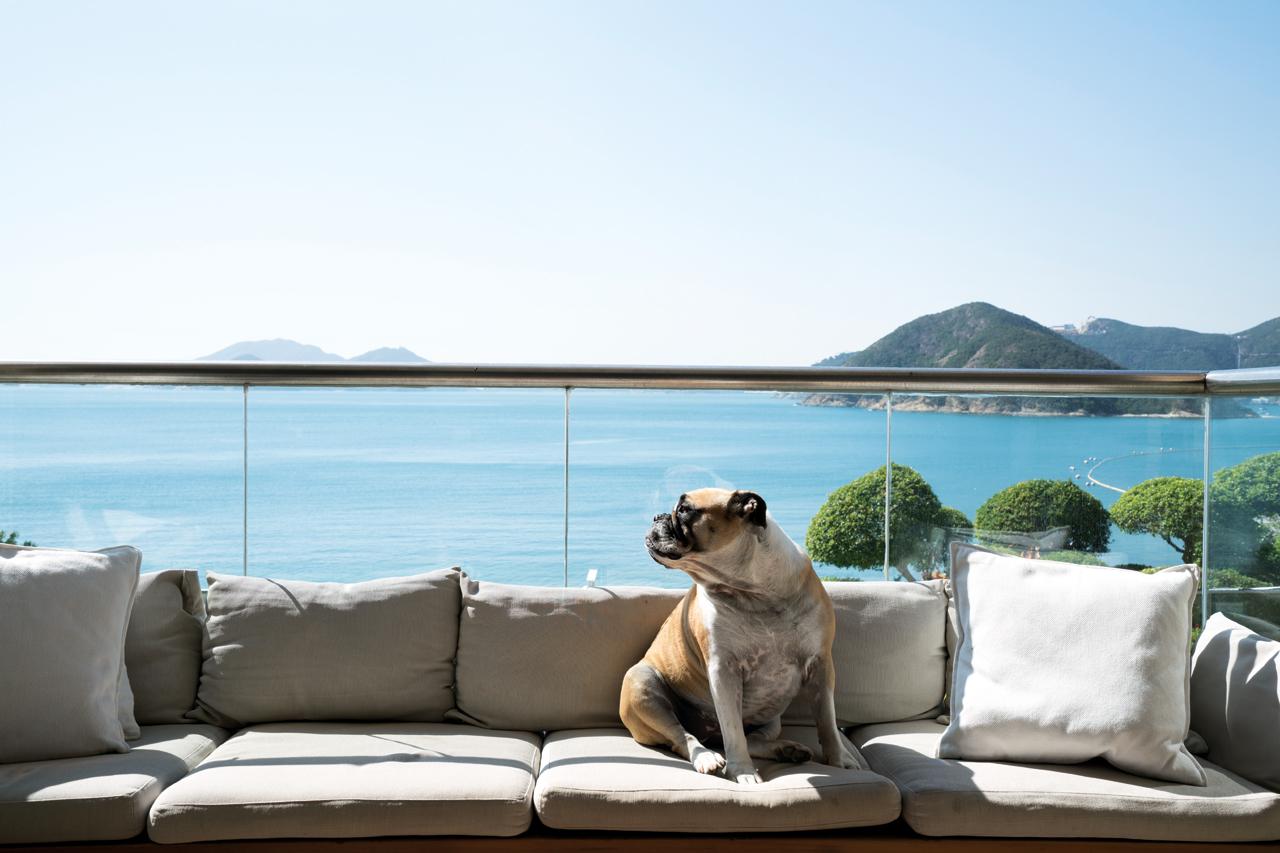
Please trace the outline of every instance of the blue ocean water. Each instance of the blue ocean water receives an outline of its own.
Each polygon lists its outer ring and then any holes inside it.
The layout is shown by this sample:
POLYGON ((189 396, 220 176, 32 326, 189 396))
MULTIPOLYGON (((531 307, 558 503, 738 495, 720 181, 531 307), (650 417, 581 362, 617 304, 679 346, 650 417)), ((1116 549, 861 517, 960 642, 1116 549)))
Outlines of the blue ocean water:
MULTIPOLYGON (((130 543, 143 550, 145 569, 183 566, 221 572, 249 573, 280 577, 351 581, 458 564, 477 577, 515 583, 565 583, 564 392, 557 389, 252 389, 247 396, 247 461, 245 451, 245 399, 241 388, 86 386, 0 386, 0 526, 45 545, 91 548, 130 543)), ((669 509, 680 492, 706 485, 754 489, 765 497, 776 519, 797 541, 830 491, 885 462, 886 422, 884 411, 799 406, 793 398, 767 393, 579 390, 572 393, 569 439, 568 583, 578 586, 594 568, 602 584, 686 585, 686 579, 649 561, 641 542, 652 515, 669 509)), ((895 411, 892 417, 893 460, 919 470, 944 502, 971 515, 986 498, 1007 485, 1033 477, 1073 477, 1092 468, 1097 480, 1123 488, 1155 475, 1201 476, 1204 426, 1199 419, 1149 418, 1022 417, 895 411)), ((1280 447, 1280 418, 1214 420, 1212 458, 1215 469, 1280 447)), ((1109 561, 1157 564, 1177 561, 1175 551, 1155 537, 1115 534, 1109 561)), ((820 568, 823 573, 875 579, 880 571, 820 568)), ((1119 493, 1092 485, 1090 490, 1110 506, 1119 493)))

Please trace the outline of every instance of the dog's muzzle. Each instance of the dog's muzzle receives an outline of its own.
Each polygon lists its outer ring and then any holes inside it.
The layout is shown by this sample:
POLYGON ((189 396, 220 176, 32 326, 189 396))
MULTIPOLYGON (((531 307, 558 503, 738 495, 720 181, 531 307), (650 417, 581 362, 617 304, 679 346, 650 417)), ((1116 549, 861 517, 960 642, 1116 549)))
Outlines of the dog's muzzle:
POLYGON ((670 560, 678 560, 684 556, 686 549, 671 513, 664 513, 654 517, 652 525, 646 536, 645 543, 650 554, 656 558, 660 557, 670 560))

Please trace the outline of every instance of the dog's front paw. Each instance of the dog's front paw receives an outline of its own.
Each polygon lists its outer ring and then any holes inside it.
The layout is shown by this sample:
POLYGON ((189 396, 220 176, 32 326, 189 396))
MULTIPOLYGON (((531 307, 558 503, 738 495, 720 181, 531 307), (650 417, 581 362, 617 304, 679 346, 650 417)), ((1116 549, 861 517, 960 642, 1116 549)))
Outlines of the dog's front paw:
POLYGON ((763 782, 762 778, 754 766, 749 763, 744 764, 731 764, 727 766, 725 773, 726 777, 739 784, 759 784, 763 782))
POLYGON ((714 774, 724 767, 726 762, 723 756, 713 750, 702 747, 698 747, 689 758, 697 772, 704 774, 714 774))
POLYGON ((813 756, 812 749, 798 742, 789 740, 778 740, 775 745, 774 756, 777 760, 796 763, 808 762, 813 756))
POLYGON ((869 766, 860 754, 847 748, 841 748, 834 761, 829 759, 825 763, 839 768, 846 769, 869 770, 869 766))

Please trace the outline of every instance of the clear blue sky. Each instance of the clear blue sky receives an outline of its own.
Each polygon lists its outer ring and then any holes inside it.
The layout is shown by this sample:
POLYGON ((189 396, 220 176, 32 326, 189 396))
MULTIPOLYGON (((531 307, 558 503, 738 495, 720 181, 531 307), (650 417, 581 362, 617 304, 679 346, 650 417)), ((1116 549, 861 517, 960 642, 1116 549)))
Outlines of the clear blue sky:
POLYGON ((6 316, 0 359, 161 359, 194 357, 241 339, 288 336, 348 355, 380 345, 405 345, 436 361, 802 363, 863 346, 915 315, 985 299, 1048 324, 1090 316, 1234 332, 1280 313, 1280 2, 722 3, 51 2, 8 2, 0 3, 0 285, 6 316))

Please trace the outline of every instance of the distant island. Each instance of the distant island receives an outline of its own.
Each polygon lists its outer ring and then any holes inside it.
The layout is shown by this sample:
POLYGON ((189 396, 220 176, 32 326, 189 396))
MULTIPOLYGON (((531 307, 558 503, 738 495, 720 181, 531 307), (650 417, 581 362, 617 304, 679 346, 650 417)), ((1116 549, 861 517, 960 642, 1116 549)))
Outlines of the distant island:
POLYGON ((216 352, 196 359, 203 361, 253 361, 295 363, 431 363, 405 347, 381 347, 347 359, 318 347, 286 339, 267 340, 239 342, 216 352))
MULTIPOLYGON (((1066 326, 1051 328, 988 303, 974 302, 909 321, 861 351, 841 353, 819 361, 816 366, 942 368, 1119 370, 1123 369, 1204 370, 1280 364, 1280 317, 1235 335, 1215 335, 1170 328, 1138 326, 1107 319, 1092 319, 1082 327, 1066 326)), ((1203 416, 1198 400, 1149 398, 982 396, 910 396, 894 397, 895 409, 1005 414, 1203 416)), ((822 393, 802 397, 804 405, 878 408, 885 404, 881 396, 822 393)), ((1248 407, 1224 401, 1221 415, 1250 416, 1248 407)))

